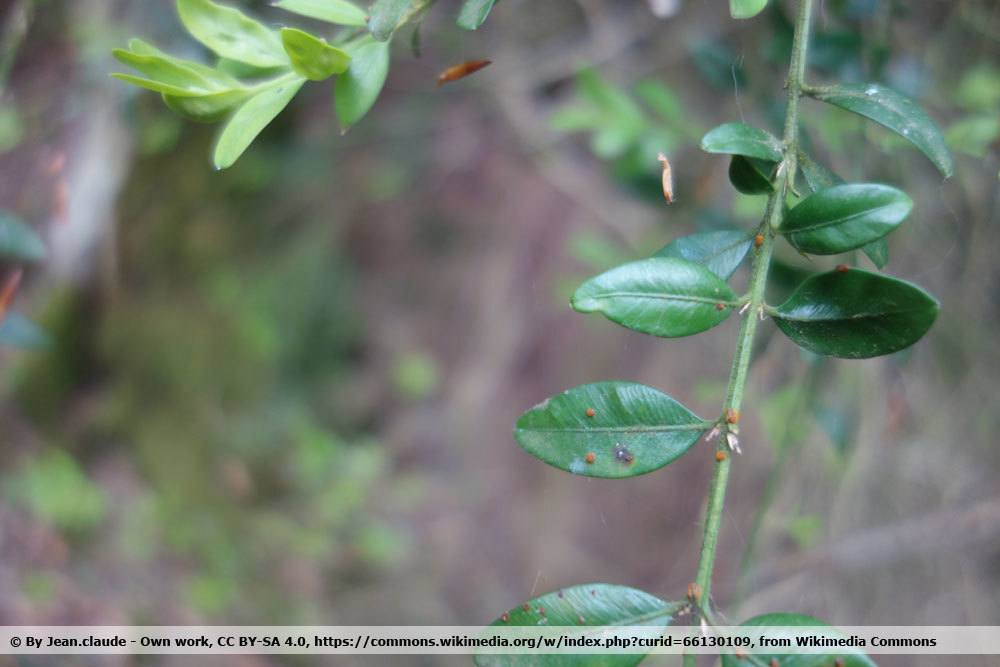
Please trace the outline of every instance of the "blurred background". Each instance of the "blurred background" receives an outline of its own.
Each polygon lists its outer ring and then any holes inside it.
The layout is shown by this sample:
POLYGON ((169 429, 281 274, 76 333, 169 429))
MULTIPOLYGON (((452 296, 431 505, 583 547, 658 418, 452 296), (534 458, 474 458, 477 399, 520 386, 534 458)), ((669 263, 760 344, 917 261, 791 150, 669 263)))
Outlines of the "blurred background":
MULTIPOLYGON (((213 172, 209 157, 214 128, 179 120, 157 97, 109 78, 111 49, 138 35, 177 55, 207 60, 165 0, 4 0, 0 7, 0 208, 40 231, 49 259, 26 270, 14 308, 44 329, 48 344, 20 318, 0 358, 0 624, 484 624, 530 596, 578 583, 601 581, 638 587, 677 600, 694 574, 713 449, 703 443, 659 472, 627 481, 578 478, 545 466, 518 449, 510 433, 517 416, 552 393, 605 378, 656 385, 707 418, 719 413, 739 318, 696 337, 663 342, 572 311, 567 298, 582 279, 698 230, 757 224, 765 199, 736 194, 727 180, 728 160, 698 150, 700 135, 720 122, 739 119, 780 132, 793 7, 779 1, 753 21, 733 21, 721 0, 505 0, 476 34, 454 27, 458 3, 441 0, 423 25, 418 58, 408 32, 397 36, 388 87, 368 117, 342 137, 332 116, 330 84, 310 84, 230 171, 213 172), (435 87, 439 70, 474 57, 494 65, 458 83, 435 87), (677 202, 663 204, 656 155, 661 149, 672 157, 677 202)), ((920 101, 945 130, 958 164, 948 182, 911 146, 847 112, 806 100, 803 116, 807 149, 848 180, 884 181, 906 189, 916 202, 913 215, 891 238, 889 272, 928 288, 943 304, 931 334, 909 351, 867 362, 816 359, 762 325, 744 413, 743 453, 733 469, 713 593, 718 607, 733 624, 763 611, 803 611, 839 624, 1000 624, 1000 463, 998 401, 1000 90, 1000 4, 989 1, 826 0, 820 3, 811 54, 811 80, 881 81, 920 101)), ((842 258, 803 260, 785 244, 775 265, 772 304, 811 271, 827 269, 842 258)), ((57 664, 173 665, 183 658, 78 658, 57 664)), ((314 664, 321 659, 243 657, 197 664, 314 664)), ((238 3, 273 24, 298 22, 263 3, 238 3)), ((468 661, 412 656, 392 663, 459 665, 468 661)), ((884 665, 938 665, 938 660, 887 656, 884 665)), ((337 664, 383 664, 386 660, 344 657, 337 664)), ((0 665, 37 665, 46 659, 0 659, 0 665)), ((969 657, 948 664, 987 665, 993 659, 969 657)))

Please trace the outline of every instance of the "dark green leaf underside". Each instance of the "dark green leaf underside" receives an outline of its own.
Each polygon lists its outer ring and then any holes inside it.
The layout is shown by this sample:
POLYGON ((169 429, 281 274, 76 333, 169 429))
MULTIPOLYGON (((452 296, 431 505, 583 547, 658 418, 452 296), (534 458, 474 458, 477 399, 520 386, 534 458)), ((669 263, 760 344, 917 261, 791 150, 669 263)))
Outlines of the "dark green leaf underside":
POLYGON ((523 414, 517 422, 514 434, 517 441, 524 450, 548 464, 571 473, 595 477, 622 478, 648 473, 673 461, 685 453, 710 426, 684 406, 656 389, 636 383, 610 381, 579 386, 554 396, 523 414), (592 462, 588 463, 588 454, 593 454, 592 462))
MULTIPOLYGON (((835 664, 842 664, 842 667, 876 667, 875 663, 866 655, 854 649, 846 648, 841 650, 831 649, 830 653, 804 654, 769 654, 761 652, 753 653, 754 658, 762 665, 776 664, 780 667, 831 667, 835 664), (837 658, 842 659, 842 663, 836 663, 837 658)), ((829 628, 828 624, 818 619, 806 615, 789 613, 771 613, 752 618, 741 624, 744 627, 821 627, 825 630, 829 628)), ((733 655, 722 655, 722 667, 745 667, 750 664, 747 660, 738 658, 733 655)), ((795 643, 795 634, 785 634, 774 633, 773 638, 785 637, 795 643)))
POLYGON ((731 122, 719 126, 709 131, 702 139, 701 146, 704 151, 712 153, 743 155, 773 162, 779 162, 782 158, 782 145, 778 139, 766 131, 738 122, 731 122))

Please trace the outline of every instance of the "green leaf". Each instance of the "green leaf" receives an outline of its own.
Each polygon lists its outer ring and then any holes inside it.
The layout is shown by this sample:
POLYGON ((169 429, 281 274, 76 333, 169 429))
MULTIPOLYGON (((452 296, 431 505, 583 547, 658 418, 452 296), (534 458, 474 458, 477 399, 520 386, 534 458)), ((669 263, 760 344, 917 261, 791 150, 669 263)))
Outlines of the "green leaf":
POLYGON ((983 115, 966 117, 951 125, 945 132, 946 142, 955 150, 980 159, 985 158, 992 145, 1000 138, 1000 115, 989 114, 983 115))
POLYGON ((218 122, 254 93, 251 89, 243 89, 227 91, 196 96, 181 96, 164 93, 163 99, 168 108, 180 115, 191 120, 201 122, 218 122))
POLYGON ((912 209, 913 202, 904 192, 889 186, 877 184, 843 184, 819 191, 805 198, 789 211, 779 230, 793 246, 803 252, 821 255, 837 254, 861 247, 890 233, 905 219, 912 209))
POLYGON ((368 23, 369 30, 376 40, 384 42, 390 38, 398 26, 403 16, 411 4, 411 0, 377 0, 370 9, 370 17, 368 23))
POLYGON ((766 8, 767 0, 730 0, 730 12, 732 17, 736 19, 746 19, 754 17, 766 8))
MULTIPOLYGON (((535 627, 541 624, 557 626, 581 626, 581 635, 586 627, 610 625, 625 626, 651 626, 666 627, 672 623, 675 616, 687 605, 683 602, 667 602, 638 589, 616 585, 596 583, 574 586, 540 596, 512 609, 491 624, 492 626, 535 627)), ((620 653, 608 655, 586 654, 545 655, 542 661, 538 655, 488 655, 485 649, 474 658, 477 667, 525 667, 541 664, 554 667, 633 667, 644 659, 644 655, 620 653)), ((573 635, 573 631, 567 628, 567 634, 573 635)))
POLYGON ((162 51, 153 45, 138 38, 131 38, 128 43, 128 50, 135 55, 154 56, 164 59, 193 71, 211 84, 214 89, 228 89, 242 86, 241 82, 230 74, 218 68, 209 66, 199 62, 178 58, 162 51))
POLYGON ((600 312, 613 322, 640 332, 662 337, 677 337, 691 335, 714 327, 729 316, 736 298, 728 284, 704 266, 686 260, 669 257, 654 257, 621 265, 591 279, 580 286, 572 298, 572 307, 582 313, 600 312))
POLYGON ((214 3, 209 0, 177 0, 177 9, 182 22, 191 35, 219 56, 260 67, 287 66, 288 62, 279 37, 276 33, 255 20, 248 17, 235 8, 214 3))
POLYGON ((700 232, 678 238, 653 255, 659 257, 674 257, 706 266, 711 272, 725 280, 732 276, 749 252, 754 238, 743 231, 733 230, 700 232))
POLYGON ((766 131, 738 122, 731 122, 719 126, 711 130, 702 138, 701 147, 704 151, 711 153, 732 154, 758 158, 765 161, 778 162, 782 160, 782 144, 778 139, 766 131))
POLYGON ((247 100, 233 115, 225 126, 217 141, 214 153, 214 164, 217 169, 225 169, 233 164, 266 126, 285 108, 304 83, 304 79, 284 77, 247 100))
POLYGON ((274 6, 299 15, 335 24, 360 27, 366 25, 366 15, 363 10, 347 0, 278 0, 274 6))
POLYGON ((843 184, 844 180, 835 173, 823 165, 815 161, 808 155, 800 150, 797 155, 799 168, 810 191, 814 193, 838 185, 843 184))
POLYGON ((882 85, 870 84, 844 84, 810 89, 809 94, 817 99, 840 107, 870 119, 888 128, 911 142, 924 153, 946 178, 953 174, 954 165, 943 136, 935 123, 922 108, 910 99, 882 85))
MULTIPOLYGON (((759 665, 776 664, 780 667, 831 667, 839 657, 843 660, 843 667, 876 667, 875 663, 867 656, 856 649, 846 647, 842 650, 831 649, 830 653, 802 654, 795 654, 752 652, 759 665)), ((831 626, 820 620, 806 615, 789 613, 772 613, 751 618, 740 625, 744 627, 823 627, 825 632, 831 626)), ((731 655, 722 655, 722 667, 746 667, 748 662, 731 655)), ((774 633, 773 637, 788 637, 794 646, 797 633, 789 634, 774 633)))
POLYGON ((462 28, 469 30, 476 30, 482 25, 496 2, 496 0, 466 0, 461 9, 457 21, 457 25, 462 28))
POLYGON ((335 110, 343 132, 345 132, 366 114, 374 104, 383 87, 388 73, 390 54, 388 43, 370 40, 366 40, 348 49, 352 59, 348 72, 337 78, 335 86, 335 110))
POLYGON ((315 81, 321 81, 347 70, 351 61, 351 56, 345 51, 339 48, 331 46, 324 40, 299 29, 291 28, 283 28, 280 33, 283 46, 296 72, 308 79, 315 81))
POLYGON ((886 238, 882 238, 871 242, 861 247, 861 249, 864 253, 873 263, 877 268, 882 269, 889 263, 889 248, 886 238))
POLYGON ((0 346, 13 347, 27 349, 35 349, 47 347, 51 344, 51 338, 46 332, 23 315, 15 311, 8 311, 0 322, 0 346))
POLYGON ((776 163, 738 155, 732 155, 729 170, 729 179, 736 190, 744 194, 752 195, 767 194, 773 191, 771 180, 776 167, 776 163))
POLYGON ((40 236, 30 227, 13 214, 7 211, 0 211, 0 259, 18 262, 36 262, 44 259, 46 255, 46 248, 40 236))
POLYGON ((810 276, 786 301, 772 312, 777 326, 798 345, 817 354, 847 358, 868 358, 892 353, 911 346, 928 331, 936 318, 939 307, 938 302, 921 288, 901 280, 857 269, 836 271, 810 276))
POLYGON ((516 440, 523 449, 537 458, 561 470, 592 477, 617 478, 637 476, 660 468, 678 458, 697 442, 703 432, 711 426, 672 398, 653 388, 635 383, 615 381, 582 385, 552 397, 525 413, 518 419, 514 433, 516 440), (588 464, 588 454, 593 454, 593 462, 588 464))

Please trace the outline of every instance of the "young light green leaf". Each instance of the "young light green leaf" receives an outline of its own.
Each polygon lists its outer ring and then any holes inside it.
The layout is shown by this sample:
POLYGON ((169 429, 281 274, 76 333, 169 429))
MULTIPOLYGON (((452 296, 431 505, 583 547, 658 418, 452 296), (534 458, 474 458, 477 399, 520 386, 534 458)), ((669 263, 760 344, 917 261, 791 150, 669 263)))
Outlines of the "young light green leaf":
POLYGON ((412 0, 376 0, 370 9, 370 17, 368 23, 369 30, 376 40, 385 42, 390 38, 398 26, 405 13, 411 4, 412 0))
MULTIPOLYGON (((844 667, 877 667, 868 656, 854 648, 846 647, 842 649, 831 649, 829 653, 801 654, 789 654, 783 653, 767 654, 762 651, 754 651, 752 654, 757 663, 764 665, 777 665, 781 667, 830 667, 835 664, 844 667)), ((744 627, 785 627, 822 628, 825 634, 831 628, 827 623, 807 615, 788 613, 772 613, 751 618, 740 625, 744 627)), ((722 667, 745 667, 749 662, 733 655, 722 655, 722 667)), ((768 637, 789 639, 794 647, 798 633, 776 633, 768 637)), ((809 635, 808 630, 802 634, 809 635)))
POLYGON ((773 186, 771 181, 777 165, 773 162, 737 155, 732 155, 728 174, 731 183, 738 192, 750 195, 759 195, 768 194, 773 191, 773 186))
POLYGON ((782 159, 782 144, 778 139, 766 131, 738 122, 731 122, 719 126, 711 130, 702 138, 701 147, 704 151, 711 153, 732 154, 758 158, 765 161, 778 162, 782 159))
POLYGON ((821 190, 805 198, 789 211, 780 231, 793 246, 803 252, 822 255, 835 254, 858 248, 884 237, 896 228, 912 210, 913 202, 904 192, 890 186, 875 184, 844 184, 821 190))
POLYGON ((194 61, 178 58, 162 51, 153 45, 138 38, 131 38, 128 43, 128 50, 135 55, 154 56, 164 59, 193 71, 211 84, 213 88, 221 90, 241 87, 241 82, 230 74, 219 69, 194 61))
POLYGON ((347 0, 278 0, 274 6, 299 15, 335 24, 359 27, 366 25, 366 15, 363 10, 347 0))
POLYGON ((191 35, 219 56, 261 67, 288 66, 288 60, 282 47, 281 41, 276 33, 255 20, 248 17, 235 8, 217 4, 208 0, 177 0, 177 9, 182 22, 191 35))
MULTIPOLYGON (((672 623, 676 615, 686 606, 686 602, 667 602, 638 589, 617 585, 594 583, 574 586, 540 596, 514 608, 492 623, 493 626, 514 627, 536 627, 541 623, 556 626, 579 626, 581 636, 588 627, 609 625, 666 627, 672 623)), ((537 665, 551 665, 555 667, 634 667, 644 659, 645 655, 619 652, 611 655, 585 654, 546 655, 488 655, 488 649, 483 649, 474 657, 477 667, 527 667, 537 665)), ((575 632, 567 627, 567 634, 572 636, 575 632)))
POLYGON ((632 477, 653 471, 677 459, 689 449, 711 425, 662 392, 641 384, 616 381, 582 385, 554 396, 523 414, 517 421, 514 434, 519 445, 531 455, 559 469, 579 475, 608 478, 632 477))
POLYGON ((0 322, 0 346, 28 349, 44 348, 52 343, 49 334, 35 324, 21 313, 9 310, 0 322))
POLYGON ((132 67, 143 74, 148 79, 171 89, 185 91, 192 95, 206 94, 218 91, 219 87, 202 76, 192 69, 170 60, 154 55, 142 55, 121 49, 115 49, 111 52, 117 60, 132 67))
POLYGON ((299 29, 291 28, 283 28, 280 33, 283 46, 295 71, 306 78, 315 81, 322 81, 334 75, 345 72, 348 68, 352 57, 345 51, 339 48, 331 46, 324 40, 299 29))
POLYGON ((752 247, 753 239, 747 232, 736 230, 700 232, 677 238, 657 252, 654 256, 678 258, 706 266, 711 272, 725 280, 729 279, 744 260, 752 247))
POLYGON ((7 260, 17 262, 36 262, 44 259, 46 255, 46 249, 42 240, 36 232, 13 214, 7 211, 0 211, 0 260, 7 260))
POLYGON ((654 257, 625 264, 590 279, 578 288, 571 301, 573 308, 582 313, 599 312, 618 324, 640 332, 662 337, 677 337, 695 334, 713 327, 725 320, 730 314, 736 298, 729 285, 703 265, 673 257, 654 257))
POLYGON ((383 87, 388 73, 390 54, 388 43, 368 39, 348 49, 352 59, 346 73, 338 77, 335 84, 335 110, 343 132, 345 132, 366 114, 374 104, 383 87))
POLYGON ((924 153, 946 178, 953 174, 954 164, 943 136, 935 123, 922 108, 910 99, 882 85, 870 84, 844 84, 814 88, 808 91, 812 97, 845 109, 870 119, 888 128, 911 142, 924 153))
POLYGON ((181 96, 164 93, 163 99, 168 108, 186 118, 198 122, 212 123, 221 120, 254 93, 252 89, 245 88, 195 96, 181 96))
POLYGON ((746 19, 754 17, 766 8, 767 0, 730 0, 730 12, 732 17, 736 19, 746 19))
POLYGON ((482 25, 496 2, 496 0, 465 0, 457 19, 457 25, 462 28, 469 30, 476 30, 482 25))
POLYGON ((246 101, 233 115, 223 129, 217 141, 214 153, 214 164, 217 169, 225 169, 233 164, 266 126, 284 109, 301 87, 305 80, 297 77, 293 78, 289 76, 278 80, 246 101))
POLYGON ((812 275, 781 305, 771 312, 779 329, 800 346, 817 354, 857 359, 889 354, 911 346, 929 330, 937 316, 939 305, 935 299, 917 286, 901 280, 857 269, 812 275))

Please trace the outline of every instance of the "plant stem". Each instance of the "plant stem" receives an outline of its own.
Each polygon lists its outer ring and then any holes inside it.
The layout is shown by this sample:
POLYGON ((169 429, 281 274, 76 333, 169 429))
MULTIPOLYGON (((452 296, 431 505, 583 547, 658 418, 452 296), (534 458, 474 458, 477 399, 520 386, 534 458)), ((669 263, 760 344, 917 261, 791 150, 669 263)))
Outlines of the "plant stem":
MULTIPOLYGON (((779 168, 776 186, 768 201, 766 212, 760 228, 763 241, 757 249, 752 265, 749 294, 749 307, 741 326, 720 426, 726 431, 719 440, 718 448, 723 451, 727 448, 726 435, 739 433, 737 426, 726 423, 725 416, 738 413, 742 404, 751 359, 752 345, 758 322, 763 313, 765 290, 773 247, 775 232, 781 225, 786 194, 795 177, 797 166, 798 132, 798 107, 803 88, 809 28, 811 23, 813 0, 800 0, 795 28, 791 58, 787 83, 788 99, 784 130, 783 160, 779 168)), ((702 607, 711 614, 710 589, 719 533, 732 457, 727 455, 722 461, 717 462, 709 489, 703 540, 695 583, 701 588, 702 607)), ((695 655, 685 655, 685 665, 695 665, 695 655)))

